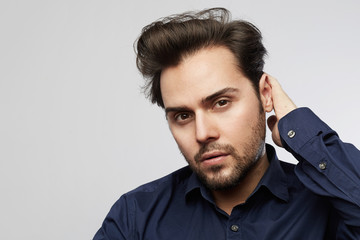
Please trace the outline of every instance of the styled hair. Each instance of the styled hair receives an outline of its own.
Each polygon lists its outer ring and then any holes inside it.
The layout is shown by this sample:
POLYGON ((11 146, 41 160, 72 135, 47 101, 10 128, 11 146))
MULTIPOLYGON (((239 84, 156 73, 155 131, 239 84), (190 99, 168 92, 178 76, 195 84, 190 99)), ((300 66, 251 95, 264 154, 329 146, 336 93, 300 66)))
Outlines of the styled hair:
POLYGON ((212 8, 198 12, 188 12, 163 18, 148 25, 143 28, 140 36, 134 46, 137 55, 136 62, 137 67, 146 80, 144 87, 146 96, 154 103, 164 108, 160 85, 160 78, 162 70, 168 67, 177 66, 186 57, 191 55, 204 48, 215 46, 223 46, 228 48, 234 55, 238 62, 239 69, 252 83, 258 95, 259 81, 263 73, 264 57, 266 54, 266 50, 262 43, 262 38, 260 30, 249 22, 242 20, 231 20, 230 12, 223 8, 212 8))

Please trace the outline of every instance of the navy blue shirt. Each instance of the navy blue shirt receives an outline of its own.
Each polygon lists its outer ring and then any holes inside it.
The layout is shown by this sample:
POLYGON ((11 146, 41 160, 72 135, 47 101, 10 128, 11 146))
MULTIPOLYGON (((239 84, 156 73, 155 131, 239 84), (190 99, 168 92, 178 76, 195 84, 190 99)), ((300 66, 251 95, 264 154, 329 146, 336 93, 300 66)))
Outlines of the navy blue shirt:
POLYGON ((307 108, 301 108, 293 111, 279 121, 279 129, 283 146, 300 161, 296 166, 285 162, 279 161, 273 147, 267 144, 266 149, 270 165, 266 172, 253 192, 244 203, 235 207, 230 215, 217 207, 209 190, 200 182, 195 174, 187 167, 181 169, 156 181, 144 185, 132 191, 125 194, 114 204, 94 238, 95 240, 136 239, 163 240, 192 239, 196 240, 223 239, 292 239, 360 239, 360 152, 353 145, 344 143, 339 138, 336 133, 332 130, 307 108))

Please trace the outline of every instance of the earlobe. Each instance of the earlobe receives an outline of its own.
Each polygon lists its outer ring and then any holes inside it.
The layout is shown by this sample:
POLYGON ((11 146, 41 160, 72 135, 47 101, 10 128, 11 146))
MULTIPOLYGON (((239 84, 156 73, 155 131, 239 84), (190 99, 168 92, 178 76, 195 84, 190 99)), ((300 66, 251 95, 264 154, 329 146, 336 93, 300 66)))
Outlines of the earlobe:
POLYGON ((263 108, 265 112, 270 112, 273 110, 272 91, 271 84, 270 86, 268 76, 265 72, 260 79, 259 84, 259 88, 260 100, 261 98, 263 108))

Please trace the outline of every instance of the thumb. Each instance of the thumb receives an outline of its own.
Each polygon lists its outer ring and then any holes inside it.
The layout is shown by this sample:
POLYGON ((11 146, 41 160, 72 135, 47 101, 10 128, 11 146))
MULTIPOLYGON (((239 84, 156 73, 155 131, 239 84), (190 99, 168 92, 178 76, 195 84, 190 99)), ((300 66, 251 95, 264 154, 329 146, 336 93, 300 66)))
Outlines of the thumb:
POLYGON ((272 138, 274 143, 279 146, 282 147, 282 145, 279 132, 278 129, 278 120, 276 116, 274 114, 267 119, 267 124, 272 133, 272 138))
POLYGON ((267 120, 267 124, 271 132, 273 132, 274 127, 277 121, 277 117, 274 115, 270 116, 267 120))

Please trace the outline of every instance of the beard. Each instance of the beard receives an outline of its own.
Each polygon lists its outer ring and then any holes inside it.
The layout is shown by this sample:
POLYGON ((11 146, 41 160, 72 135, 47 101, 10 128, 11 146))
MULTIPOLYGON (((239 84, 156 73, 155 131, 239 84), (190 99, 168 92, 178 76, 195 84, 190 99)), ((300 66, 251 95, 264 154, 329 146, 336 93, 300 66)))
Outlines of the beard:
POLYGON ((266 130, 265 119, 265 115, 261 107, 259 117, 252 127, 252 135, 243 146, 239 146, 243 150, 241 155, 235 147, 229 144, 223 144, 212 142, 202 145, 198 152, 194 157, 194 161, 191 161, 183 154, 190 167, 204 185, 211 190, 218 191, 227 190, 237 186, 248 174, 250 170, 252 170, 264 153, 265 145, 265 136, 266 130), (211 166, 205 172, 201 167, 201 156, 205 153, 213 150, 217 150, 228 153, 228 157, 232 157, 231 166, 222 164, 211 166), (225 168, 230 170, 230 174, 223 174, 225 168))

